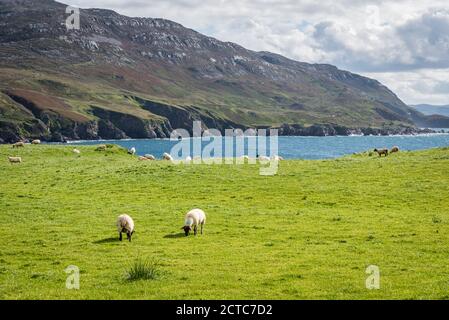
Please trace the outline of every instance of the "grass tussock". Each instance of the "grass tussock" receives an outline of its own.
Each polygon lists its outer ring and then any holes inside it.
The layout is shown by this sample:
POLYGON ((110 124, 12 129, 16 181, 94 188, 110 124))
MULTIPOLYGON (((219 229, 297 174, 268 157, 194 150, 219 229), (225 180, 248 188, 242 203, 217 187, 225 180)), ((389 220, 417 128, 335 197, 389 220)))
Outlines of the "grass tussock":
POLYGON ((157 280, 162 276, 162 272, 161 267, 159 262, 153 260, 149 260, 145 259, 139 257, 131 264, 128 271, 127 271, 125 276, 128 281, 149 280, 157 280))

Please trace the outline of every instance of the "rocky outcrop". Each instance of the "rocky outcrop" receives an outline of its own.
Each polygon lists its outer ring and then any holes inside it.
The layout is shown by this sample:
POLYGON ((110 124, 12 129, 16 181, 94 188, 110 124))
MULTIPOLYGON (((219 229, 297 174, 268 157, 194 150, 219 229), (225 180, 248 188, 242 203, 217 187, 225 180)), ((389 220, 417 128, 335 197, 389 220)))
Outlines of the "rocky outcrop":
POLYGON ((131 138, 166 138, 170 136, 172 129, 169 121, 165 120, 144 119, 128 114, 108 110, 93 106, 91 106, 93 114, 100 119, 101 127, 100 137, 106 139, 119 139, 128 137, 131 138))
POLYGON ((280 136, 334 136, 363 135, 406 135, 417 134, 430 133, 435 132, 429 129, 419 129, 414 127, 400 126, 395 126, 379 128, 348 128, 343 126, 331 124, 317 124, 307 127, 296 124, 285 124, 278 128, 277 129, 280 136))
POLYGON ((202 109, 192 106, 174 106, 143 99, 138 97, 133 97, 134 100, 140 104, 142 108, 156 115, 166 118, 169 123, 171 128, 178 129, 184 129, 188 131, 192 134, 192 126, 194 121, 201 121, 204 129, 212 128, 218 130, 223 133, 227 129, 232 129, 239 128, 244 129, 244 126, 235 123, 227 119, 224 119, 208 110, 202 109))

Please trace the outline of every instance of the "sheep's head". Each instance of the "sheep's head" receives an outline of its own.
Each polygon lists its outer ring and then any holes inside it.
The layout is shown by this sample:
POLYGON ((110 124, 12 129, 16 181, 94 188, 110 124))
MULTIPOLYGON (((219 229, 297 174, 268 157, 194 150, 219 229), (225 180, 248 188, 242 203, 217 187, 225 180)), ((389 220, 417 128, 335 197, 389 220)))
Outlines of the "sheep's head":
POLYGON ((184 226, 180 229, 183 229, 185 233, 185 236, 188 236, 190 231, 191 231, 192 228, 189 226, 184 226))
POLYGON ((127 237, 128 241, 130 241, 131 243, 132 236, 134 233, 134 231, 130 232, 127 232, 127 237))

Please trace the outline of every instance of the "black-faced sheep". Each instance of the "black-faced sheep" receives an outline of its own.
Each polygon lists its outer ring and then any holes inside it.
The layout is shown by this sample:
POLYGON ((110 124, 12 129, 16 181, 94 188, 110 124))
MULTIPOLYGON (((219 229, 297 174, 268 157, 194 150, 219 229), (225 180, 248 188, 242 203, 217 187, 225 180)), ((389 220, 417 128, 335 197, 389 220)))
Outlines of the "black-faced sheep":
POLYGON ((121 215, 117 218, 117 229, 119 233, 119 240, 122 241, 122 233, 126 233, 127 234, 127 238, 131 243, 132 236, 134 232, 134 222, 132 218, 128 215, 125 214, 121 215))
POLYGON ((387 157, 389 152, 388 149, 374 149, 374 152, 378 153, 378 154, 380 158, 383 154, 386 158, 386 155, 387 157))
POLYGON ((133 155, 137 154, 136 153, 136 149, 137 148, 133 147, 128 150, 128 154, 133 155))
POLYGON ((201 225, 201 234, 203 234, 203 229, 204 225, 206 222, 206 216, 203 210, 199 209, 193 209, 186 214, 185 219, 185 223, 183 227, 180 229, 183 229, 185 233, 185 236, 188 236, 193 227, 194 233, 194 235, 197 235, 197 231, 198 225, 201 225))
POLYGON ((399 150, 399 147, 395 146, 390 150, 390 153, 395 153, 399 152, 400 148, 399 150))

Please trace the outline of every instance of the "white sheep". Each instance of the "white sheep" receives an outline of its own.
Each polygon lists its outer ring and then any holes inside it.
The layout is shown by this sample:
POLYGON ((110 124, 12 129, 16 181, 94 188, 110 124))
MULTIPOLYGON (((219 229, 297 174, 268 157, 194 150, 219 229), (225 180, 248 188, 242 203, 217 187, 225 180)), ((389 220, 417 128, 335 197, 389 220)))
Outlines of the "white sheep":
POLYGON ((125 214, 121 215, 117 218, 117 227, 119 234, 119 240, 122 241, 122 233, 126 233, 127 234, 127 238, 131 243, 131 239, 134 232, 134 222, 132 218, 128 215, 125 214))
POLYGON ((198 225, 201 225, 201 234, 203 234, 203 229, 204 225, 206 222, 206 216, 203 210, 199 209, 193 209, 186 214, 185 219, 185 223, 183 227, 180 229, 183 229, 185 233, 186 236, 188 236, 193 227, 194 233, 194 235, 197 235, 197 231, 198 225))
POLYGON ((157 159, 152 155, 150 154, 146 154, 144 157, 148 160, 149 160, 153 161, 157 159))
POLYGON ((169 154, 168 153, 164 153, 163 156, 163 158, 164 160, 173 161, 173 157, 169 154))
POLYGON ((74 150, 73 148, 73 153, 80 155, 79 154, 81 153, 80 150, 79 150, 75 148, 74 150))
POLYGON ((37 139, 35 141, 34 139, 31 143, 31 144, 36 145, 41 144, 41 140, 37 139))
POLYGON ((10 163, 22 163, 22 158, 20 157, 8 157, 10 163))
POLYGON ((260 162, 269 162, 270 160, 270 158, 266 156, 259 156, 258 159, 260 162))
POLYGON ((188 163, 192 162, 192 158, 189 156, 187 156, 185 160, 186 163, 188 163))
POLYGON ((133 147, 128 150, 128 154, 133 155, 137 154, 136 153, 136 149, 137 148, 133 147))
POLYGON ((14 144, 11 146, 14 148, 21 148, 25 147, 25 143, 23 142, 18 142, 14 144))
POLYGON ((273 160, 278 161, 282 161, 285 159, 283 157, 276 155, 275 155, 270 158, 273 160))

